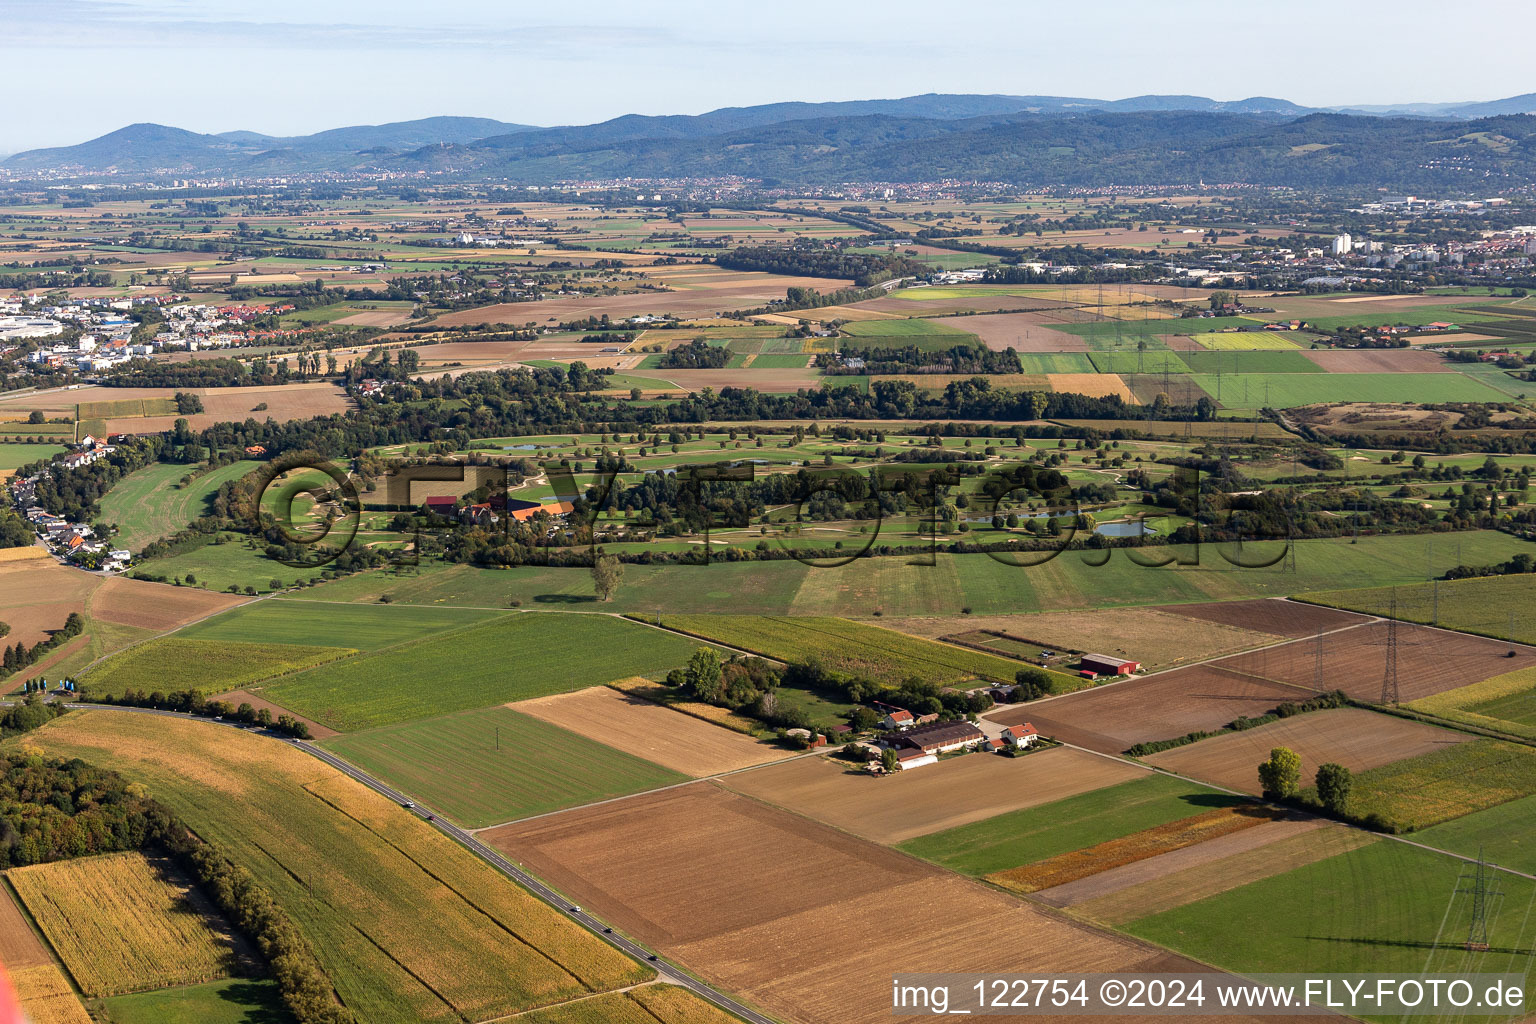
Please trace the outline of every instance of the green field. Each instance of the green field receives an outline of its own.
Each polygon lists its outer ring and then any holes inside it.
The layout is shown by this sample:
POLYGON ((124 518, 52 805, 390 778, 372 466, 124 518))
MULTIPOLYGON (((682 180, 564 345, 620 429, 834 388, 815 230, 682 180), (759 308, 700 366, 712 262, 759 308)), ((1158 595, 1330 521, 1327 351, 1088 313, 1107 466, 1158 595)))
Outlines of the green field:
MULTIPOLYGON (((1279 596, 1348 584, 1359 587, 1410 584, 1462 563, 1488 565, 1531 550, 1530 544, 1498 531, 1469 531, 1452 535, 1343 538, 1297 542, 1294 571, 1283 562, 1260 570, 1230 565, 1212 545, 1182 555, 1199 558, 1199 564, 1153 568, 1132 564, 1124 552, 1114 552, 1104 565, 1088 564, 1080 552, 1065 552, 1040 565, 1010 565, 981 554, 937 554, 931 566, 906 558, 861 558, 837 567, 814 568, 793 560, 695 565, 626 565, 623 586, 607 609, 650 616, 748 609, 765 614, 852 616, 952 615, 965 607, 979 614, 1193 602, 1279 596)), ((504 607, 513 599, 532 607, 596 607, 590 573, 580 568, 526 567, 503 571, 427 564, 419 574, 399 575, 386 569, 359 574, 295 593, 292 599, 374 603, 386 593, 398 604, 504 607)))
POLYGON ((1502 402, 1506 395, 1473 378, 1456 373, 1298 373, 1280 374, 1193 375, 1191 379, 1226 409, 1254 409, 1267 405, 1273 408, 1289 408, 1328 402, 1436 403, 1455 402, 1502 402))
POLYGON ((912 318, 908 319, 884 319, 850 322, 843 325, 840 330, 846 335, 857 338, 874 337, 898 338, 911 336, 940 335, 954 336, 954 343, 964 343, 965 339, 974 339, 974 335, 953 326, 942 320, 912 318))
POLYGON ((1092 342, 1111 343, 1122 339, 1134 349, 1134 338, 1146 338, 1150 344, 1164 345, 1160 336, 1204 334, 1220 327, 1238 325, 1252 325, 1253 321, 1234 317, 1211 318, 1169 318, 1122 320, 1107 319, 1075 324, 1053 324, 1052 329, 1076 335, 1092 342))
MULTIPOLYGON (((1095 366, 1087 353, 1018 353, 1022 373, 1095 373, 1095 366)), ((1162 363, 1158 362, 1157 367, 1160 372, 1162 363)), ((1181 369, 1174 372, 1185 372, 1181 369)))
POLYGON ((1536 747, 1490 739, 1477 739, 1374 768, 1355 775, 1349 808, 1352 815, 1378 815, 1406 830, 1417 830, 1536 793, 1536 747))
POLYGON ((1109 373, 1134 374, 1138 373, 1159 374, 1165 371, 1177 374, 1189 373, 1189 368, 1183 363, 1180 355, 1164 350, 1142 352, 1136 351, 1093 352, 1088 355, 1096 372, 1109 373))
POLYGON ((344 758, 468 828, 476 828, 686 781, 688 777, 504 707, 492 707, 425 720, 398 724, 330 739, 323 744, 344 758))
POLYGON ((1219 967, 1245 974, 1316 971, 1323 964, 1329 972, 1434 973, 1438 971, 1527 971, 1528 959, 1509 955, 1511 949, 1529 950, 1536 938, 1536 920, 1526 914, 1536 895, 1531 881, 1510 875, 1497 875, 1497 886, 1505 894, 1489 926, 1490 952, 1470 953, 1462 947, 1471 918, 1470 899, 1454 896, 1465 862, 1400 842, 1380 841, 1165 912, 1145 917, 1124 926, 1125 931, 1219 967))
POLYGON ((1257 351, 1205 352, 1182 352, 1178 355, 1193 373, 1204 375, 1244 373, 1267 374, 1323 373, 1322 368, 1297 350, 1262 350, 1257 351))
POLYGON ((506 613, 478 609, 332 604, 317 608, 313 603, 279 598, 250 603, 185 628, 176 635, 190 639, 246 643, 294 644, 346 648, 370 651, 484 621, 506 613))
POLYGON ((1529 668, 1500 675, 1475 683, 1416 700, 1406 705, 1412 710, 1454 723, 1536 741, 1536 668, 1529 668))
POLYGON ((81 679, 82 687, 95 696, 120 695, 127 690, 139 690, 147 693, 194 689, 213 694, 305 669, 356 653, 342 648, 274 643, 234 643, 223 641, 188 639, 173 635, 141 643, 91 668, 81 679))
POLYGON ((898 845, 903 851, 968 875, 980 876, 1033 863, 1216 808, 1244 803, 1243 799, 1226 795, 1189 782, 1156 773, 1146 777, 912 839, 898 845))
POLYGON ((240 460, 199 475, 184 487, 178 482, 197 468, 184 465, 155 463, 133 472, 116 484, 100 502, 103 520, 117 525, 121 531, 116 540, 116 545, 136 552, 152 541, 173 535, 197 518, 210 513, 209 500, 223 483, 240 478, 261 464, 254 461, 240 460))
POLYGON ((764 353, 758 354, 747 369, 792 369, 806 367, 810 361, 811 355, 802 353, 798 354, 793 353, 781 354, 764 353))
MULTIPOLYGON (((14 470, 22 466, 41 460, 48 460, 68 450, 62 446, 53 444, 9 443, 0 443, 0 470, 14 470)), ((0 422, 0 434, 6 434, 9 424, 0 422)))
POLYGON ((607 615, 528 612, 415 641, 299 674, 266 689, 263 696, 339 731, 352 731, 572 690, 633 675, 660 675, 685 663, 699 643, 607 615))
POLYGON ((265 887, 305 935, 344 1004, 368 1024, 452 1024, 493 1019, 589 993, 636 983, 652 975, 648 969, 613 951, 434 828, 287 743, 214 723, 95 710, 72 712, 27 736, 54 757, 76 757, 120 772, 146 788, 265 887))
POLYGON ((1011 682, 1024 663, 837 618, 819 617, 786 618, 750 615, 662 615, 662 625, 786 662, 814 658, 829 669, 895 684, 912 677, 946 685, 977 678, 1011 682))
POLYGON ((101 1001, 112 1024, 286 1024, 293 1019, 283 1004, 276 984, 269 980, 231 979, 217 982, 109 998, 101 1001))
POLYGON ((322 579, 324 567, 291 567, 266 557, 261 547, 249 547, 245 535, 228 533, 217 535, 224 543, 207 543, 174 555, 149 560, 135 566, 130 575, 155 576, 170 579, 195 576, 198 586, 221 593, 233 586, 240 588, 252 587, 261 592, 271 591, 274 578, 284 588, 298 582, 322 579))
POLYGON ((1529 874, 1536 874, 1536 831, 1531 828, 1536 819, 1536 796, 1530 796, 1473 813, 1415 833, 1414 841, 1471 857, 1481 856, 1492 863, 1529 874))
POLYGON ((1536 643, 1536 574, 1513 574, 1365 589, 1318 591, 1299 595, 1304 601, 1385 616, 1395 599, 1395 615, 1401 620, 1432 625, 1527 643, 1536 643))

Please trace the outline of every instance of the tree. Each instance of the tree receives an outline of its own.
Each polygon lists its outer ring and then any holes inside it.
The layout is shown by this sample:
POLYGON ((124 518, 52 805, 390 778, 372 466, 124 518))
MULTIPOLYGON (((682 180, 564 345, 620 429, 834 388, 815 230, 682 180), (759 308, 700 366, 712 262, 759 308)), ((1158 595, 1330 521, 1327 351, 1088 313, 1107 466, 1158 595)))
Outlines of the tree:
POLYGON ((595 591, 598 598, 605 602, 610 601, 616 593, 622 580, 624 570, 623 565, 616 555, 600 555, 595 560, 591 570, 595 591))
POLYGON ((721 678, 722 674, 719 660, 713 648, 701 647, 694 652, 684 672, 684 680, 687 687, 699 700, 712 704, 722 696, 721 678))
POLYGON ((1318 767, 1315 778, 1316 789, 1322 805, 1331 813, 1342 814, 1347 810, 1352 784, 1352 777, 1348 768, 1336 763, 1326 763, 1318 767))
POLYGON ((1015 682, 1019 688, 1018 699, 1033 700, 1051 694, 1053 690, 1052 681, 1050 675, 1042 669, 1030 667, 1021 669, 1016 673, 1015 682))
POLYGON ((43 424, 45 421, 45 417, 42 411, 38 410, 34 410, 30 412, 27 422, 32 425, 43 424))
POLYGON ((1284 798, 1293 795, 1300 781, 1301 763, 1300 757, 1293 751, 1285 747, 1276 747, 1271 750, 1269 759, 1259 765, 1258 771, 1261 788, 1267 797, 1284 798))
POLYGON ((883 770, 887 773, 892 773, 898 770, 899 763, 899 759, 895 749, 887 748, 882 751, 881 758, 881 765, 883 770))

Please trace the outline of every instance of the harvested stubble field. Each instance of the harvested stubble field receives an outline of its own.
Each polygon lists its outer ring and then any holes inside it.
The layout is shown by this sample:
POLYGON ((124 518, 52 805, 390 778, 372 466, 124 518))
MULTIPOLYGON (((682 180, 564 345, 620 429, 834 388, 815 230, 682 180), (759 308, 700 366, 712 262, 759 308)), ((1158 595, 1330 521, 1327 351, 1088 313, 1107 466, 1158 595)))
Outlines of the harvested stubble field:
POLYGON ((330 750, 466 827, 475 828, 686 781, 686 776, 641 759, 630 752, 600 743, 501 706, 388 726, 335 738, 324 744, 330 750))
POLYGON ((1066 321, 1062 313, 1053 311, 1036 312, 984 314, 949 318, 947 322, 960 329, 974 334, 991 349, 1001 351, 1011 347, 1021 353, 1035 352, 1050 353, 1081 353, 1089 351, 1084 339, 1052 327, 1066 321))
POLYGON ((888 778, 873 776, 860 767, 823 757, 805 758, 732 776, 723 783, 733 790, 782 807, 874 841, 890 845, 1145 776, 1146 772, 1126 763, 1067 748, 1055 748, 1016 759, 978 753, 948 758, 918 771, 902 772, 888 778))
POLYGON ((1024 894, 1060 886, 1119 867, 1189 847, 1276 820, 1281 812, 1250 805, 1216 809, 1161 825, 1033 864, 987 875, 987 881, 1024 894))
POLYGON ((152 861, 134 851, 16 868, 6 876, 85 995, 98 997, 197 983, 249 972, 255 968, 252 952, 183 874, 162 858, 152 861))
POLYGON ((1312 818, 1273 822, 1120 868, 1056 889, 1034 894, 1043 901, 1072 908, 1076 914, 1114 925, 1166 911, 1379 841, 1374 834, 1312 818))
MULTIPOLYGON (((1140 661, 1146 669, 1173 667, 1183 662, 1198 661, 1275 642, 1281 638, 1253 629, 1191 620, 1172 613, 1177 609, 1130 608, 1073 612, 1044 612, 1014 615, 969 615, 962 622, 970 630, 989 630, 1030 641, 1048 649, 1117 654, 1140 661)), ((915 635, 935 638, 954 633, 958 627, 955 618, 882 619, 882 625, 915 635)))
POLYGON ((651 972, 617 953, 524 891, 426 823, 290 745, 222 725, 100 710, 70 713, 27 736, 49 756, 78 757, 140 781, 198 832, 255 875, 293 917, 314 948, 343 1002, 371 1024, 482 1020, 644 980, 651 972))
POLYGON ((122 577, 113 577, 104 581, 91 599, 90 608, 93 617, 118 624, 159 631, 176 629, 246 602, 248 598, 206 591, 192 587, 178 587, 122 577))
MULTIPOLYGON (((1398 625, 1398 676, 1401 699, 1410 701, 1536 664, 1536 648, 1426 627, 1398 625)), ((1386 662, 1388 623, 1371 622, 1322 637, 1323 678, 1328 689, 1338 688, 1357 700, 1379 700, 1386 662)), ((1310 688, 1316 675, 1317 643, 1302 640, 1220 660, 1216 667, 1310 688)))
POLYGON ((1354 774, 1470 740, 1467 734, 1357 708, 1337 708, 1299 715, 1247 730, 1226 733, 1146 757, 1146 761, 1161 768, 1230 789, 1259 794, 1257 767, 1275 747, 1289 747, 1301 757, 1303 779, 1311 779, 1321 763, 1339 763, 1354 774))
POLYGON ((1477 739, 1371 769, 1355 777, 1350 800, 1350 813, 1360 815, 1378 814, 1405 830, 1416 830, 1536 793, 1536 747, 1488 739, 1477 739))
POLYGON ((82 687, 95 696, 120 695, 127 690, 167 692, 188 689, 217 690, 232 689, 288 674, 358 653, 350 649, 279 644, 244 644, 187 639, 178 635, 154 639, 131 648, 93 667, 81 680, 82 687))
POLYGON ((1044 735, 1102 752, 1118 754, 1136 743, 1173 738, 1198 730, 1214 730, 1241 716, 1253 717, 1267 713, 1282 702, 1305 700, 1312 691, 1223 670, 1214 663, 1184 668, 1007 709, 988 715, 992 721, 1007 725, 1032 722, 1044 735))
POLYGON ((882 628, 831 617, 783 617, 748 615, 672 615, 663 618, 665 627, 786 662, 813 656, 829 669, 851 673, 893 684, 915 677, 947 685, 976 677, 1011 682, 1021 663, 1014 660, 910 636, 882 628))
POLYGON ((1365 622, 1368 617, 1275 598, 1258 600, 1201 603, 1164 606, 1161 610, 1172 614, 1264 633, 1296 638, 1313 636, 1319 632, 1336 629, 1365 622))
POLYGON ((1072 373, 1068 374, 1045 374, 1052 392, 1078 394, 1093 397, 1118 397, 1128 404, 1135 405, 1137 401, 1130 389, 1117 373, 1072 373))
POLYGON ((0 964, 13 971, 19 968, 47 965, 53 962, 47 949, 32 929, 6 887, 0 882, 0 964))
POLYGON ((599 742, 614 745, 656 764, 691 777, 704 777, 792 757, 791 752, 760 742, 733 730, 699 720, 646 699, 606 686, 596 686, 570 693, 522 701, 509 705, 512 709, 599 742))
POLYGON ((872 1023, 890 1019, 890 965, 936 963, 962 971, 1189 970, 1188 962, 1146 946, 1062 920, 966 879, 704 782, 500 828, 479 835, 636 939, 657 948, 700 976, 795 1024, 872 1023), (890 928, 891 907, 924 922, 923 928, 890 928), (666 865, 666 870, 635 870, 635 864, 666 865))
POLYGON ((101 583, 100 578, 83 571, 63 566, 51 557, 0 561, 0 620, 9 623, 13 629, 4 642, 10 644, 21 642, 31 645, 47 638, 50 632, 62 628, 71 612, 84 612, 88 598, 101 583))
POLYGON ((1410 349, 1367 349, 1363 350, 1310 350, 1301 354, 1329 373, 1402 373, 1455 372, 1455 365, 1448 362, 1439 354, 1426 351, 1410 349))
POLYGON ((623 992, 608 993, 529 1012, 515 1019, 523 1024, 737 1024, 738 1018, 728 1014, 685 989, 673 985, 648 984, 623 992))
POLYGON ((60 968, 51 963, 41 965, 12 968, 9 975, 21 1007, 29 1024, 93 1024, 93 1019, 83 1006, 60 968))

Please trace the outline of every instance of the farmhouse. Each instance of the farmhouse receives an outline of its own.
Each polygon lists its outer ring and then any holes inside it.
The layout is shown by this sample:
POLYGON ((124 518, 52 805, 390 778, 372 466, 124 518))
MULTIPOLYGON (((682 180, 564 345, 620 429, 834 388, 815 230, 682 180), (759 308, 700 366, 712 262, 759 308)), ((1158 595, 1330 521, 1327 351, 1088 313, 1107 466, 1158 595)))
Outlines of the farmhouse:
POLYGON ((427 512, 446 517, 451 517, 456 514, 458 498, 451 496, 430 496, 423 503, 427 512))
POLYGON ((1079 667, 1081 671, 1094 673, 1096 675, 1130 675, 1141 671, 1141 664, 1135 661, 1099 654, 1085 654, 1081 656, 1079 667))
POLYGON ((890 745, 898 749, 904 748, 920 751, 925 754, 938 754, 960 749, 986 739, 985 734, 977 727, 969 722, 953 721, 926 724, 904 731, 889 738, 890 745))
POLYGON ((1028 748, 1038 739, 1039 733, 1031 723, 1026 722, 1020 725, 1011 726, 1006 729, 1001 738, 1001 743, 1004 747, 1021 748, 1028 748))
POLYGON ((896 709, 889 712, 878 722, 879 726, 882 730, 891 731, 909 729, 913 727, 916 723, 915 717, 909 711, 896 709))

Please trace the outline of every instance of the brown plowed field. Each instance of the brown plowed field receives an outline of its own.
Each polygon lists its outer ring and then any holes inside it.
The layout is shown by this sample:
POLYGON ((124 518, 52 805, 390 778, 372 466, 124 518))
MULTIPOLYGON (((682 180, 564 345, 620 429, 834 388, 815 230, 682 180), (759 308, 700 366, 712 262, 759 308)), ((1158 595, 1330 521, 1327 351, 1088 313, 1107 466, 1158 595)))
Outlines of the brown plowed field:
MULTIPOLYGON (((1536 648, 1402 623, 1398 629, 1398 676, 1401 701, 1410 701, 1486 679, 1496 675, 1536 665, 1536 648)), ((1374 622, 1323 637, 1323 689, 1341 689, 1353 698, 1372 701, 1380 698, 1387 657, 1387 622, 1374 622)), ((1302 640, 1220 660, 1215 666, 1309 688, 1313 686, 1317 644, 1302 640)))
POLYGON ((186 625, 245 602, 246 598, 211 592, 192 587, 177 587, 121 577, 113 577, 104 581, 92 600, 91 609, 94 617, 115 623, 162 631, 186 625))
MULTIPOLYGON (((954 298, 895 298, 887 296, 855 304, 855 308, 868 309, 910 316, 974 312, 982 314, 1004 310, 1010 310, 1030 312, 1077 308, 1081 303, 1032 296, 975 294, 954 298)), ((942 291, 952 291, 951 287, 945 286, 942 291)))
MULTIPOLYGON (((1379 840, 1374 834, 1329 823, 1255 848, 1232 852, 1234 848, 1227 848, 1228 855, 1209 861, 1200 861, 1107 895, 1073 904, 1075 913, 1114 925, 1169 910, 1337 855, 1379 840)), ((1248 837, 1269 838, 1258 834, 1289 823, 1277 823, 1234 835, 1231 839, 1240 841, 1248 837)), ((1196 854, 1224 839, 1156 859, 1170 859, 1185 853, 1196 854)))
POLYGON ((282 422, 347 411, 353 406, 342 388, 328 382, 307 382, 283 386, 214 388, 119 388, 89 387, 37 397, 28 405, 25 396, 0 401, 0 409, 20 408, 27 409, 38 408, 51 415, 74 415, 77 405, 139 399, 171 398, 179 389, 201 397, 206 411, 188 416, 119 417, 106 420, 110 432, 145 433, 170 430, 178 418, 186 418, 192 430, 204 429, 218 422, 273 419, 282 422), (269 408, 258 413, 254 407, 265 402, 269 408))
POLYGON ((888 777, 873 776, 842 761, 819 756, 731 776, 724 784, 736 791, 778 805, 880 843, 893 845, 914 837, 963 825, 1014 810, 1035 806, 1147 775, 1143 768, 1065 747, 1013 759, 989 754, 966 755, 888 777))
POLYGON ((1306 699, 1310 691, 1237 674, 1207 663, 1026 705, 1013 706, 987 716, 991 721, 1007 725, 1030 721, 1047 736, 1092 749, 1117 754, 1136 743, 1177 737, 1194 730, 1217 730, 1240 715, 1255 716, 1269 712, 1279 703, 1306 699))
POLYGON ((1053 329, 1053 325, 1065 322, 1062 314, 1054 312, 984 314, 943 320, 946 324, 975 334, 990 349, 1001 351, 1011 347, 1020 352, 1085 352, 1089 350, 1085 339, 1069 333, 1053 329))
POLYGON ((792 754, 721 726, 710 724, 653 702, 600 685, 578 691, 514 703, 507 706, 593 740, 612 746, 684 774, 701 777, 772 762, 792 754))
POLYGON ((1379 350, 1365 349, 1361 350, 1309 350, 1301 352, 1305 357, 1329 373, 1432 372, 1455 372, 1454 367, 1438 354, 1426 351, 1407 349, 1393 349, 1379 350))
POLYGON ((1161 606, 1159 610, 1176 615, 1287 637, 1310 637, 1318 633, 1368 621, 1368 616, 1284 600, 1259 599, 1239 601, 1201 603, 1161 606))
MULTIPOLYGON (((423 346, 415 350, 420 354, 421 365, 425 367, 439 367, 450 362, 460 362, 467 365, 475 365, 508 361, 514 359, 536 343, 532 341, 486 341, 482 342, 454 342, 436 345, 423 346)), ((604 346, 594 346, 594 350, 604 346)))
POLYGON ((101 579, 85 572, 63 566, 51 558, 0 562, 0 619, 12 627, 11 633, 4 639, 4 644, 26 643, 30 646, 48 637, 51 631, 62 628, 70 612, 84 612, 87 598, 101 584, 101 579))
POLYGON ((1230 789, 1258 794, 1257 766, 1277 746, 1289 747, 1301 757, 1303 783, 1309 783, 1319 765, 1333 761, 1355 773, 1470 740, 1470 735, 1356 708, 1342 708, 1299 715, 1248 730, 1227 733, 1147 757, 1148 762, 1173 772, 1230 789))
POLYGON ((1291 837, 1312 831, 1326 824, 1326 819, 1298 814, 1284 819, 1270 821, 1145 859, 1135 861, 1034 893, 1034 897, 1050 905, 1060 907, 1073 906, 1135 886, 1156 881, 1183 869, 1208 864, 1248 851, 1263 848, 1291 837))
POLYGON ((1070 922, 948 872, 705 783, 636 797, 489 830, 478 835, 624 931, 783 1020, 803 1024, 873 1024, 890 1020, 890 976, 893 970, 1000 971, 1174 971, 1194 969, 1191 962, 1131 940, 1070 922))
MULTIPOLYGON (((964 629, 1000 632, 1039 644, 1042 648, 1116 654, 1140 661, 1146 670, 1167 668, 1277 642, 1282 638, 1250 628, 1203 621, 1170 614, 1174 609, 1135 607, 1127 608, 1006 615, 974 615, 964 618, 964 629)), ((957 632, 957 623, 952 618, 882 619, 886 627, 934 639, 957 632)))
POLYGON ((27 923, 21 911, 8 891, 0 886, 0 963, 13 973, 16 969, 52 964, 52 959, 48 951, 27 923))

